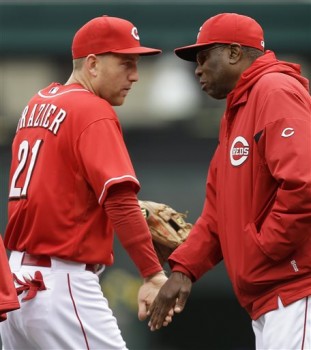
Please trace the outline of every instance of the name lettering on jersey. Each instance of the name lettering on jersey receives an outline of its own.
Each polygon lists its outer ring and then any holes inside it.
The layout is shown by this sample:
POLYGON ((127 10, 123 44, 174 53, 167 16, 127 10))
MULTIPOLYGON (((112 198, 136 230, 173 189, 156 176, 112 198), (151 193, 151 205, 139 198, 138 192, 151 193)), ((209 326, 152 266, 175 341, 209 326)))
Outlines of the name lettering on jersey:
POLYGON ((249 145, 247 141, 244 137, 240 136, 239 136, 234 139, 230 151, 230 161, 233 166, 239 166, 244 163, 247 159, 249 154, 249 145))
POLYGON ((22 128, 35 127, 41 127, 47 129, 55 135, 57 134, 62 123, 65 119, 67 115, 66 111, 52 104, 35 104, 30 111, 28 106, 26 106, 22 113, 20 120, 19 120, 16 132, 22 128))

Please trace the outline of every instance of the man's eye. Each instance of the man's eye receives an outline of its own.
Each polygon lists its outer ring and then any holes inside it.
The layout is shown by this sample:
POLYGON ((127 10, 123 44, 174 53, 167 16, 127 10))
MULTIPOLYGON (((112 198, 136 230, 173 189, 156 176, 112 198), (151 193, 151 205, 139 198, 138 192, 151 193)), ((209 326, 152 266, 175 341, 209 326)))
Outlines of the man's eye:
POLYGON ((203 65, 205 61, 205 57, 199 57, 197 58, 197 62, 199 65, 203 65))
POLYGON ((131 61, 127 61, 123 63, 126 67, 130 68, 134 67, 135 64, 131 61))

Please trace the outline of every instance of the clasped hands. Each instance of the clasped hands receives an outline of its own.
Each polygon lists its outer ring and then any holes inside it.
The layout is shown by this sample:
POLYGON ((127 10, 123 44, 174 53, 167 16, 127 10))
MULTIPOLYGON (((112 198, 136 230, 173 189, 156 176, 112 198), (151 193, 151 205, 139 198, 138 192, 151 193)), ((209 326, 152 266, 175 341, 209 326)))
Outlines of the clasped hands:
POLYGON ((172 321, 174 314, 182 312, 184 308, 192 287, 192 283, 189 277, 180 272, 172 272, 168 279, 164 274, 158 274, 147 280, 145 282, 140 288, 138 295, 138 308, 139 306, 138 317, 140 321, 144 320, 149 317, 148 325, 151 331, 157 330, 170 324, 172 321))

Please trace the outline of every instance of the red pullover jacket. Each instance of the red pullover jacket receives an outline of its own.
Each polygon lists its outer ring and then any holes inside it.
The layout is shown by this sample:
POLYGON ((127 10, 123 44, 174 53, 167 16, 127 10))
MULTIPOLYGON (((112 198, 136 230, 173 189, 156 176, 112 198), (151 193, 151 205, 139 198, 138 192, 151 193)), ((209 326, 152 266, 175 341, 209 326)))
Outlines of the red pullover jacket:
POLYGON ((219 143, 210 165, 206 185, 206 197, 202 213, 195 224, 187 241, 172 254, 169 261, 172 271, 182 271, 195 281, 223 259, 235 292, 240 303, 254 320, 263 314, 277 308, 277 297, 281 298, 283 305, 287 305, 303 297, 311 295, 311 105, 308 81, 300 75, 300 65, 278 61, 272 51, 266 51, 265 55, 257 59, 242 75, 235 88, 227 97, 227 107, 221 122, 219 143))

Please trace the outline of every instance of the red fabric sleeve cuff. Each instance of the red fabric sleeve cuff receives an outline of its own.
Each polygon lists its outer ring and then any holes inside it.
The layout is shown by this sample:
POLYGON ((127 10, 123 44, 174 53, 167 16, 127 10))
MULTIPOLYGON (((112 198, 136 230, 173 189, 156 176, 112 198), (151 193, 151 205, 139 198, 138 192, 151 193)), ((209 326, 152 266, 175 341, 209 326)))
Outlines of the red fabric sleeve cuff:
POLYGON ((172 272, 180 272, 184 274, 193 282, 197 281, 196 280, 194 276, 182 265, 174 261, 169 259, 168 261, 172 272))

